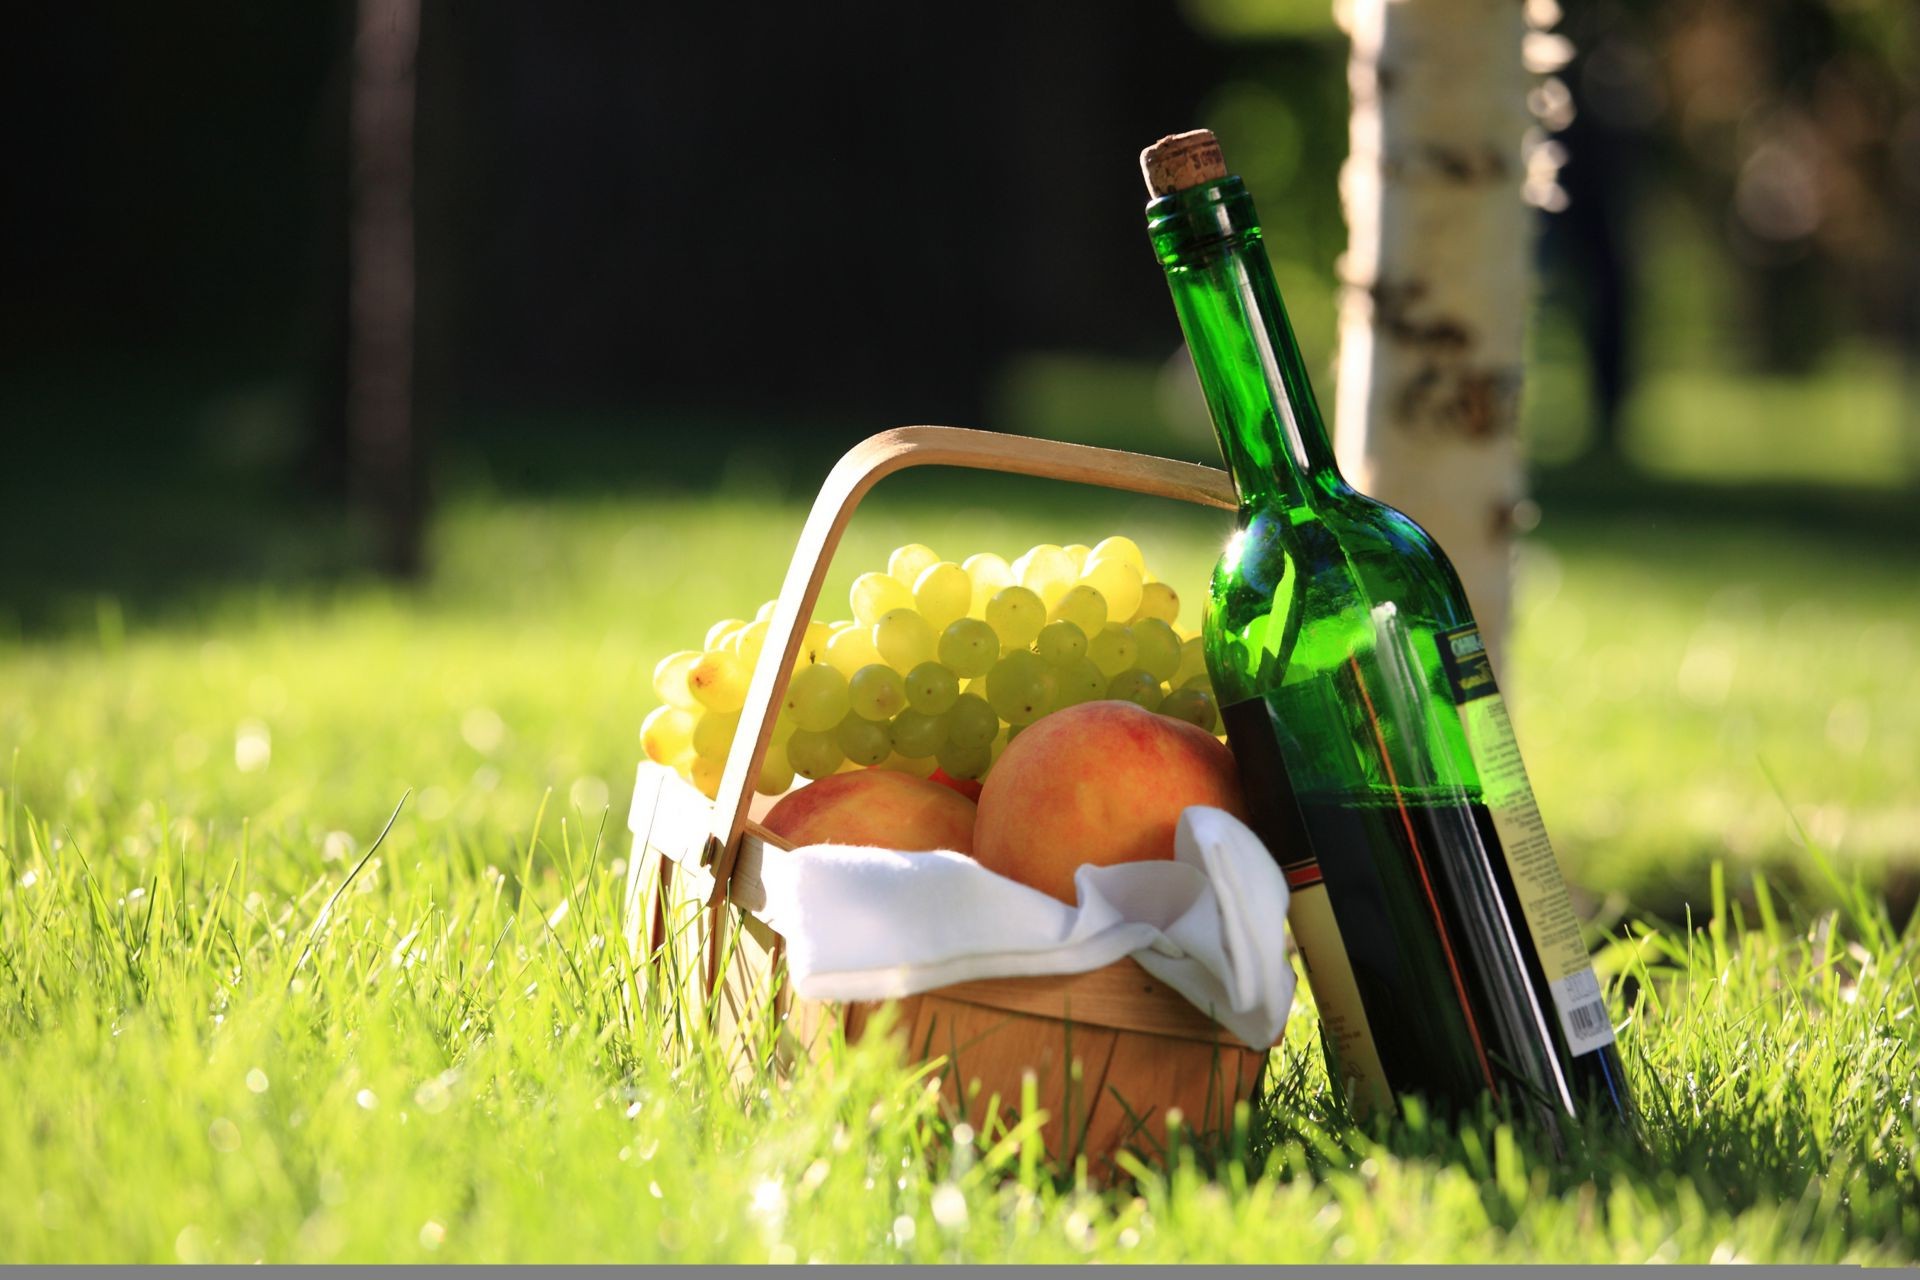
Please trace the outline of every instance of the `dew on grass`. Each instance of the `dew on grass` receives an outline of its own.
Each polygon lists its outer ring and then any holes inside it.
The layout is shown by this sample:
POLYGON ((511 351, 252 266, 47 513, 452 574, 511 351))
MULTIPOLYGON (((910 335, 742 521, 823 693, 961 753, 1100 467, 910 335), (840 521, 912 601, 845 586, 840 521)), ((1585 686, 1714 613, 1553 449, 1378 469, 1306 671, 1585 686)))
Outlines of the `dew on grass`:
POLYGON ((969 1212, 965 1196, 956 1185, 948 1183, 937 1188, 931 1199, 930 1208, 934 1221, 942 1228, 951 1232, 963 1231, 968 1226, 969 1212))
POLYGON ((370 1089, 361 1089, 355 1096, 356 1104, 363 1110, 371 1111, 377 1108, 379 1104, 379 1100, 376 1094, 370 1089))
POLYGON ((210 1144, 217 1150, 224 1153, 230 1153, 238 1149, 241 1143, 241 1137, 237 1126, 231 1121, 223 1117, 214 1120, 209 1128, 208 1135, 210 1144))
POLYGON ((489 755, 499 748, 506 736, 506 727, 503 720, 493 709, 483 706, 478 706, 468 710, 461 719, 461 735, 470 747, 484 755, 489 755))
POLYGON ((418 812, 421 818, 430 821, 438 821, 447 817, 452 811, 452 799, 450 793, 442 786, 429 786, 420 792, 418 800, 418 812))
POLYGON ((570 804, 581 814, 590 817, 600 814, 607 808, 610 798, 610 791, 607 783, 599 777, 589 775, 581 777, 575 781, 569 791, 570 804))
POLYGON ((419 1230, 418 1239, 421 1246, 429 1250, 437 1250, 446 1238, 446 1228, 437 1221, 428 1219, 419 1230))
POLYGON ((452 1101, 451 1072, 424 1080, 415 1091, 414 1100, 423 1112, 431 1115, 441 1113, 448 1109, 452 1101))
POLYGON ((257 1095, 267 1092, 270 1086, 269 1078, 262 1070, 256 1067, 249 1070, 245 1078, 245 1085, 250 1092, 257 1095))
POLYGON ((1848 755, 1860 755, 1867 747, 1871 734, 1871 716, 1866 703, 1853 697, 1837 701, 1829 712, 1826 724, 1826 738, 1834 748, 1848 755))
POLYGON ((917 1228, 913 1218, 904 1214, 896 1217, 892 1225, 891 1235, 896 1245, 903 1248, 911 1244, 917 1235, 917 1228))
POLYGON ((272 751, 270 731, 264 723, 257 720, 241 721, 236 730, 234 757, 236 769, 244 773, 260 772, 269 766, 272 751))
POLYGON ((800 1179, 799 1188, 803 1195, 810 1194, 825 1182, 830 1172, 830 1167, 824 1159, 817 1158, 809 1166, 800 1179))
POLYGON ((750 1203, 750 1214, 764 1224, 777 1225, 785 1216, 787 1201, 785 1190, 776 1179, 764 1178, 755 1184, 750 1203))

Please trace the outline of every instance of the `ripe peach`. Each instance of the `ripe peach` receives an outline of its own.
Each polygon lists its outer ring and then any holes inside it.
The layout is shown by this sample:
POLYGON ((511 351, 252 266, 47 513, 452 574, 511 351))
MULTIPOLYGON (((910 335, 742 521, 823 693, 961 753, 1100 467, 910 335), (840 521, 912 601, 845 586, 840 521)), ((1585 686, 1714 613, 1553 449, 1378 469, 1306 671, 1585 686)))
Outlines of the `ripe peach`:
POLYGON ((973 802, 947 786, 901 772, 874 768, 827 776, 783 797, 766 815, 762 824, 795 846, 820 843, 869 845, 909 852, 943 850, 971 853, 976 810, 973 802))
POLYGON ((1232 753, 1215 738, 1191 723, 1156 715, 1129 701, 1101 700, 1065 708, 1037 720, 1010 742, 986 779, 978 804, 974 856, 983 866, 1070 903, 1075 902, 1074 875, 1078 867, 1173 857, 1176 822, 1188 805, 1211 805, 1246 816, 1232 753))

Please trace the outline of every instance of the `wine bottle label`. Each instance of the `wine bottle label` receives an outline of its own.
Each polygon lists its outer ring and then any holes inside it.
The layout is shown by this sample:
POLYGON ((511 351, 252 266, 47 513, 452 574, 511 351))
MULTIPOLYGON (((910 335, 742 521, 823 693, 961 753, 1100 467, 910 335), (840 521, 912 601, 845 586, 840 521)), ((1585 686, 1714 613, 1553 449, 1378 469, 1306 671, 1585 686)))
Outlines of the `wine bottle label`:
POLYGON ((1524 769, 1503 697, 1499 693, 1478 627, 1471 625, 1438 634, 1440 653, 1482 789, 1482 799, 1490 812, 1569 1047, 1576 1056, 1613 1044, 1614 1035, 1599 984, 1581 936, 1579 922, 1524 769))
POLYGON ((1335 1083, 1347 1097, 1350 1109, 1358 1119, 1393 1111, 1392 1093, 1362 1004, 1359 989, 1324 885, 1317 874, 1303 887, 1293 887, 1287 919, 1305 965, 1326 1040, 1333 1050, 1333 1063, 1341 1078, 1335 1083))

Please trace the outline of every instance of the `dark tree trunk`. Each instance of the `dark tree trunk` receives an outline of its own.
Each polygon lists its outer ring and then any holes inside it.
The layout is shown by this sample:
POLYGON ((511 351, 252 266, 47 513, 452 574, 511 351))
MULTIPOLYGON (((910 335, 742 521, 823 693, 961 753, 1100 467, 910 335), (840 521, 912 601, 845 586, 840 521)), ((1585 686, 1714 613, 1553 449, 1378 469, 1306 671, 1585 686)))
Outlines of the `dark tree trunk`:
POLYGON ((372 525, 380 567, 393 575, 409 579, 421 572, 425 497, 424 470, 413 410, 414 312, 413 124, 420 0, 359 0, 351 85, 350 266, 346 412, 350 488, 355 504, 372 525))

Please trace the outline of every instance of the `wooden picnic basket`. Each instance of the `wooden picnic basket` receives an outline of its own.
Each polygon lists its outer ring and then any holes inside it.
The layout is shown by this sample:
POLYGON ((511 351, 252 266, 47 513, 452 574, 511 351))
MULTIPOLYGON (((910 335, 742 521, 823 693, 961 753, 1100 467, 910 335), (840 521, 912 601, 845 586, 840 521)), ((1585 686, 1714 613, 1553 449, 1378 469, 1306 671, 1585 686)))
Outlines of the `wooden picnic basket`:
MULTIPOLYGON (((1018 474, 1234 509, 1231 479, 1219 469, 1119 451, 949 427, 915 426, 886 431, 855 446, 836 464, 811 509, 778 597, 715 799, 710 800, 669 767, 641 764, 630 822, 635 838, 626 887, 625 932, 650 981, 678 985, 709 1018, 743 1070, 769 1050, 782 1068, 820 1052, 836 1024, 854 1041, 869 1025, 874 1005, 826 1006, 793 997, 781 981, 781 940, 758 914, 766 905, 759 872, 788 846, 756 821, 773 802, 753 792, 779 706, 833 552, 857 504, 880 479, 909 467, 936 465, 1018 474)), ((1188 1133, 1219 1134, 1230 1124, 1235 1104, 1257 1089, 1266 1059, 1130 960, 1082 974, 965 982, 897 1001, 892 1026, 916 1058, 942 1057, 942 1086, 958 1120, 980 1126, 989 1107, 1018 1108, 1025 1075, 1034 1075, 1049 1153, 1058 1160, 1084 1154, 1095 1177, 1112 1176, 1114 1155, 1129 1147, 1148 1157, 1166 1142, 1166 1116, 1177 1109, 1188 1133)))

